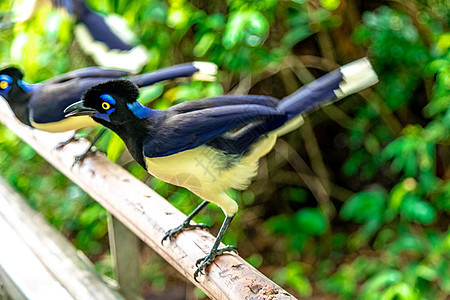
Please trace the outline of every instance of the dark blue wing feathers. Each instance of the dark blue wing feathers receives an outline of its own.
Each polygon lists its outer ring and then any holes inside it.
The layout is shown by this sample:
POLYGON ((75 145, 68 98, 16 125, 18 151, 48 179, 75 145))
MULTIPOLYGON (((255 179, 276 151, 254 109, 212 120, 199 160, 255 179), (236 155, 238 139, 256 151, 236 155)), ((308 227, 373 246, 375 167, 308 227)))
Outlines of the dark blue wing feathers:
MULTIPOLYGON (((152 131, 144 142, 144 155, 147 157, 161 157, 177 153, 186 150, 194 148, 207 143, 220 136, 232 130, 249 123, 259 120, 284 115, 272 107, 254 104, 240 104, 238 105, 228 105, 201 109, 179 114, 170 115, 172 111, 168 111, 161 118, 164 120, 152 127, 152 131)), ((201 102, 209 99, 199 100, 201 102)))
POLYGON ((233 105, 249 104, 253 104, 265 106, 270 107, 275 107, 279 104, 279 100, 273 97, 261 95, 224 95, 220 96, 204 99, 192 101, 187 101, 168 108, 169 111, 173 111, 177 113, 183 113, 203 109, 213 107, 217 107, 233 105))
POLYGON ((140 75, 133 76, 128 79, 139 87, 148 86, 158 82, 175 78, 188 77, 192 76, 195 73, 199 71, 192 63, 186 63, 158 70, 153 72, 140 75))
POLYGON ((337 69, 317 79, 313 82, 304 86, 295 92, 282 99, 277 108, 281 111, 285 111, 287 114, 289 119, 301 114, 305 114, 314 109, 322 103, 336 98, 335 90, 339 89, 339 85, 343 80, 343 76, 339 69, 337 69))
POLYGON ((71 80, 79 78, 79 79, 84 78, 103 78, 106 80, 111 80, 118 79, 122 77, 130 75, 130 72, 119 70, 111 69, 107 69, 99 67, 88 67, 69 72, 61 75, 60 76, 56 76, 42 83, 47 84, 53 84, 60 83, 71 80))

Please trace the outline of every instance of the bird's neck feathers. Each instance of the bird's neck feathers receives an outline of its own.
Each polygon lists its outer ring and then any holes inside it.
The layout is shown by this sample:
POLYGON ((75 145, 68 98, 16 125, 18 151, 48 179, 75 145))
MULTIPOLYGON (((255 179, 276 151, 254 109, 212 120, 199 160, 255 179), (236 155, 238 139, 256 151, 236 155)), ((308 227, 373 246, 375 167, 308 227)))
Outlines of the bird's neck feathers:
POLYGON ((141 119, 134 115, 130 113, 130 117, 127 122, 121 124, 108 122, 102 119, 94 118, 94 120, 115 132, 124 142, 127 148, 131 155, 143 168, 147 169, 146 163, 143 154, 143 144, 146 139, 152 136, 151 128, 154 122, 153 120, 149 119, 141 119))
POLYGON ((28 105, 32 95, 31 93, 25 90, 16 83, 14 83, 11 89, 7 95, 6 99, 12 110, 18 119, 23 123, 27 125, 31 126, 29 119, 29 107, 28 105))
POLYGON ((153 119, 159 116, 161 112, 157 110, 151 109, 145 106, 144 106, 137 101, 135 101, 127 104, 128 109, 138 118, 141 119, 153 119))

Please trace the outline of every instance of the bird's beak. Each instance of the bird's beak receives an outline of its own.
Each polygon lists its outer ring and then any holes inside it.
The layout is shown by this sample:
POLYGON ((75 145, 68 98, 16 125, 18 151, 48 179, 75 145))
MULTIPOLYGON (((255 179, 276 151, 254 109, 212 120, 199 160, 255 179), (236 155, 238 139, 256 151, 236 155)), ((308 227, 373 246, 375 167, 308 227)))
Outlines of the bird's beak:
POLYGON ((72 104, 73 105, 68 106, 64 111, 65 115, 65 117, 80 116, 86 115, 91 116, 96 113, 97 113, 97 110, 90 108, 84 106, 83 100, 72 104))

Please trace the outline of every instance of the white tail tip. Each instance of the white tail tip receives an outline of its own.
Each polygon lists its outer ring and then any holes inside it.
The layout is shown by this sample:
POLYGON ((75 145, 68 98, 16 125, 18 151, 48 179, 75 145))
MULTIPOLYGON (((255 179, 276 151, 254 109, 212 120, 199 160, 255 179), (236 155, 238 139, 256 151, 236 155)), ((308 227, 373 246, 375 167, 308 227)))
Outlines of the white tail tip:
POLYGON ((195 61, 194 63, 193 61, 193 66, 199 70, 199 71, 192 75, 193 79, 197 80, 206 81, 215 81, 216 79, 215 75, 216 75, 218 70, 218 66, 216 64, 209 62, 195 61))
POLYGON ((149 55, 147 50, 143 45, 138 45, 128 51, 121 51, 117 49, 109 49, 105 43, 94 40, 87 27, 84 24, 80 23, 76 25, 74 30, 75 36, 81 48, 86 54, 90 55, 95 62, 99 65, 107 68, 111 68, 123 70, 134 73, 138 73, 149 60, 149 55))
POLYGON ((368 59, 365 57, 345 65, 340 68, 343 78, 343 82, 339 85, 339 89, 334 91, 337 97, 340 98, 347 96, 360 91, 377 83, 378 81, 378 77, 368 59))

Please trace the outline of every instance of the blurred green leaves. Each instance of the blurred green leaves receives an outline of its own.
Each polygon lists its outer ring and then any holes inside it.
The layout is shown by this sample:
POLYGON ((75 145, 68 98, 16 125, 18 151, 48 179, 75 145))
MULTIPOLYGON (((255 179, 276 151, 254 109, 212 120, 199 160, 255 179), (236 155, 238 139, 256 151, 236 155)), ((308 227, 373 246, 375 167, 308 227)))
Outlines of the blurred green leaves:
POLYGON ((383 215, 385 208, 386 196, 386 192, 382 190, 375 190, 362 192, 356 194, 346 201, 341 209, 340 213, 343 218, 347 220, 352 220, 356 222, 363 223, 369 222, 374 219, 379 220, 383 217, 383 215))
POLYGON ((301 297, 310 297, 312 294, 312 287, 309 281, 302 271, 303 267, 301 263, 297 262, 291 262, 278 272, 274 274, 274 279, 282 284, 287 284, 293 288, 298 292, 301 297))
POLYGON ((435 220, 436 216, 436 211, 428 202, 421 200, 418 196, 409 194, 403 199, 402 204, 400 208, 400 214, 410 221, 414 221, 425 225, 429 225, 435 220))
POLYGON ((327 228, 327 220, 323 213, 316 208, 305 208, 298 211, 294 216, 297 224, 297 228, 309 235, 320 235, 324 233, 327 228))

